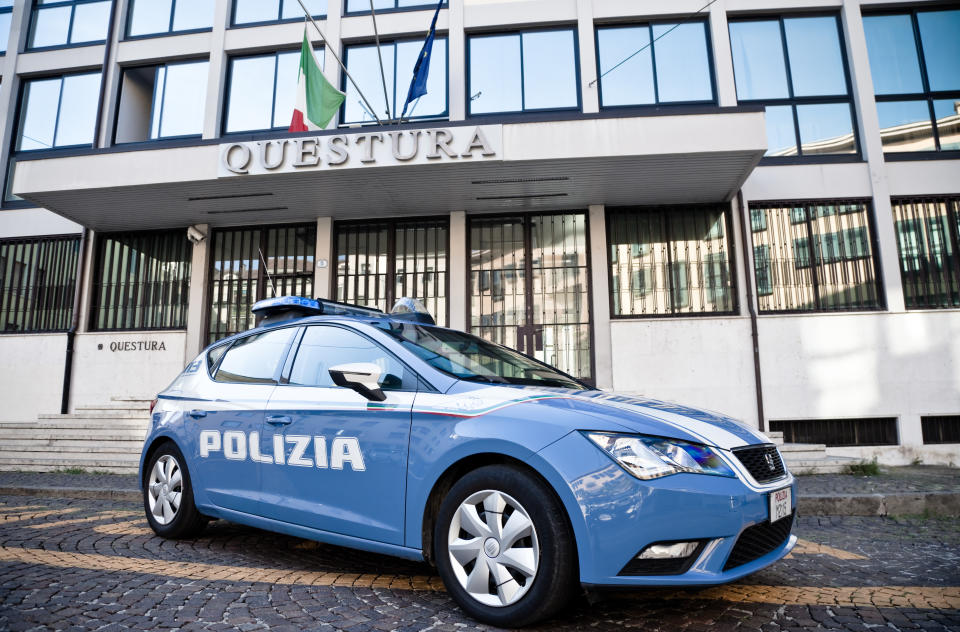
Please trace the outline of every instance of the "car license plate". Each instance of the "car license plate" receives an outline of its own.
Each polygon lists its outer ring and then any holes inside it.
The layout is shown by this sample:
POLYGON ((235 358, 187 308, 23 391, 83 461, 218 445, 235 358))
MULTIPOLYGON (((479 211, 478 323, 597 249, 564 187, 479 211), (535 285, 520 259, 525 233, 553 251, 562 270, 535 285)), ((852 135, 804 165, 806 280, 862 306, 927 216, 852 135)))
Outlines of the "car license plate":
POLYGON ((790 487, 771 492, 769 497, 770 511, 770 522, 773 523, 791 514, 791 489, 790 487))

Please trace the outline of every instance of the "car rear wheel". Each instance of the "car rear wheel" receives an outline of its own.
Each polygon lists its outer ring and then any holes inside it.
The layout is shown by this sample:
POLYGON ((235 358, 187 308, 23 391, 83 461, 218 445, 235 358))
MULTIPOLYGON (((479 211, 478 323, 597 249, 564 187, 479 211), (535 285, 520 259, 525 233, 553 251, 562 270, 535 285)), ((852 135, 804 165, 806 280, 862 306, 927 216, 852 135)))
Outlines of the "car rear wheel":
POLYGON ((151 457, 144 474, 143 487, 144 505, 148 522, 155 533, 166 538, 183 538, 192 536, 202 531, 207 521, 197 510, 194 504, 192 488, 189 475, 182 454, 175 444, 168 442, 159 447, 151 457))
POLYGON ((576 553, 563 509, 547 485, 534 475, 518 467, 498 465, 479 468, 460 479, 443 500, 434 529, 434 551, 438 570, 451 596, 471 616, 485 623, 515 628, 551 617, 567 603, 576 585, 576 553))

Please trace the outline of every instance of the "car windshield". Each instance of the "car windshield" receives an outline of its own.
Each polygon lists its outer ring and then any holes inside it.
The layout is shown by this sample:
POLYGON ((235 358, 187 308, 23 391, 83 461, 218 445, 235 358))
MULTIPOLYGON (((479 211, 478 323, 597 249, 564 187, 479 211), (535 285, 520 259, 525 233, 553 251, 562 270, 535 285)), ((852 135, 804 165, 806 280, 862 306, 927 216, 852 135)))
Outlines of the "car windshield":
POLYGON ((586 386, 569 376, 512 350, 463 332, 409 323, 385 322, 380 327, 392 336, 406 348, 431 366, 445 373, 462 380, 499 384, 547 386, 586 390, 586 386))

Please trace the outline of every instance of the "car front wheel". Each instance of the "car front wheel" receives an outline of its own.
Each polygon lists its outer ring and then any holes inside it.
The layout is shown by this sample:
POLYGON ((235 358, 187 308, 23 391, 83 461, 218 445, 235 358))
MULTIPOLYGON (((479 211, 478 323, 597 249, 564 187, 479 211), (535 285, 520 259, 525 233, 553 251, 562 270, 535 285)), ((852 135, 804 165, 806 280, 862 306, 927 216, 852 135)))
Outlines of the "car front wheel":
POLYGON ((567 604, 576 584, 576 552, 562 507, 546 484, 536 476, 518 467, 496 465, 482 467, 467 474, 454 485, 442 503, 434 529, 435 558, 439 572, 450 594, 463 610, 480 621, 497 626, 516 627, 530 624, 552 616, 567 604))
POLYGON ((207 521, 197 510, 194 504, 189 474, 182 454, 175 444, 168 442, 160 446, 151 457, 144 471, 143 489, 144 505, 149 525, 156 534, 166 538, 183 538, 195 535, 203 529, 207 521))

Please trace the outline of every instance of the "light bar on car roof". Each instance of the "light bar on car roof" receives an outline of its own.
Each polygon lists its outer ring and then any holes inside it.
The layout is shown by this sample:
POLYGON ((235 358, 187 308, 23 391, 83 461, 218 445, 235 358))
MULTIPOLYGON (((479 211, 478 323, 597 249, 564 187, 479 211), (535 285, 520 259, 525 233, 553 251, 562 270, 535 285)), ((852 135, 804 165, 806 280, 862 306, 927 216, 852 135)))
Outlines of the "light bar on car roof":
POLYGON ((383 316, 380 310, 323 299, 312 299, 294 296, 286 296, 262 300, 255 303, 252 310, 256 317, 256 325, 260 326, 307 316, 320 315, 335 315, 369 317, 383 316))

